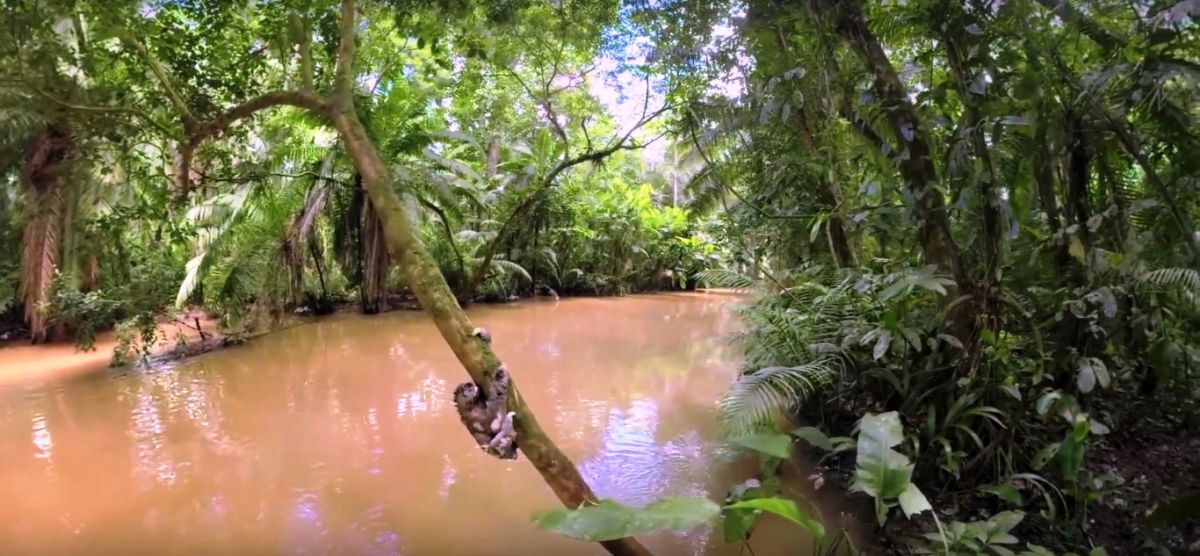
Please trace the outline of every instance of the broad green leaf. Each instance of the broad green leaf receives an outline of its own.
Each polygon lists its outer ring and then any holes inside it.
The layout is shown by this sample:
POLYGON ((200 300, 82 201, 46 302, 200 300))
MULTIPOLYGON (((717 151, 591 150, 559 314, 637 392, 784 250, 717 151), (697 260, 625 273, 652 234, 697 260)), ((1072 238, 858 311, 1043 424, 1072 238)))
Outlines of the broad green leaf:
POLYGON ((1075 424, 1061 444, 1056 456, 1060 465, 1060 471, 1065 478, 1073 482, 1082 468, 1086 446, 1086 438, 1089 431, 1089 420, 1081 417, 1075 424))
POLYGON ((536 513, 532 519, 539 528, 555 532, 568 537, 592 542, 610 540, 663 530, 686 531, 712 521, 719 513, 720 507, 710 500, 703 498, 683 498, 669 497, 643 508, 625 506, 611 500, 603 500, 596 504, 575 510, 562 508, 536 513))
POLYGON ((739 543, 745 541, 753 529, 761 513, 747 509, 731 509, 727 507, 723 513, 722 527, 723 531, 724 542, 729 543, 739 543))
POLYGON ((915 485, 909 482, 907 486, 898 497, 901 508, 908 517, 927 511, 932 511, 932 507, 926 497, 915 485))
POLYGON ((890 449, 903 441, 903 431, 896 411, 883 414, 868 414, 861 419, 857 447, 857 467, 852 489, 865 492, 885 503, 895 500, 909 487, 913 466, 905 455, 890 449))
POLYGON ((1078 236, 1072 236, 1068 249, 1068 253, 1079 262, 1084 262, 1085 258, 1085 249, 1082 242, 1078 236))
POLYGON ((980 490, 993 494, 1015 506, 1019 506, 1023 503, 1023 499, 1019 491, 1015 488, 1009 485, 991 485, 989 486, 980 487, 980 490))
POLYGON ((765 454, 783 459, 791 457, 792 441, 790 436, 780 433, 761 433, 753 435, 733 438, 728 440, 733 443, 765 454))
POLYGON ((811 427, 802 427, 791 431, 792 435, 805 441, 809 444, 827 451, 832 451, 834 447, 828 436, 818 429, 811 427))
POLYGON ((1049 461, 1055 457, 1059 450, 1061 445, 1060 443, 1051 443, 1040 450, 1035 455, 1031 463, 1034 470, 1039 470, 1045 466, 1049 461))
POLYGON ((759 498, 741 501, 726 506, 727 509, 749 509, 765 511, 782 517, 805 528, 818 539, 824 538, 825 532, 822 524, 801 512, 794 501, 776 497, 770 498, 759 498))

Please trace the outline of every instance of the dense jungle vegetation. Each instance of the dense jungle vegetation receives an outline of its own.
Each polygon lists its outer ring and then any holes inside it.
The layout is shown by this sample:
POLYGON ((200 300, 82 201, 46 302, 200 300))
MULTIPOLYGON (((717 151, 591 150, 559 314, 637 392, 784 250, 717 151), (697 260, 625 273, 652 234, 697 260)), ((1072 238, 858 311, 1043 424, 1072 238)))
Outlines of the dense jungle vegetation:
MULTIPOLYGON (((537 294, 605 295, 711 286, 744 289, 744 372, 719 405, 732 442, 763 455, 763 475, 734 489, 724 506, 674 499, 639 511, 607 503, 542 515, 542 527, 603 543, 614 554, 647 554, 630 535, 709 520, 719 511, 726 540, 745 542, 761 512, 779 514, 814 532, 825 551, 876 550, 826 531, 801 507, 776 496, 778 464, 798 443, 868 504, 863 518, 881 526, 865 543, 885 551, 958 554, 1167 553, 1197 549, 1197 372, 1200 365, 1200 44, 1197 0, 614 1, 321 0, 7 0, 0 44, 0 334, 40 341, 72 339, 86 348, 98 330, 115 327, 126 351, 148 345, 155 323, 201 306, 235 336, 294 312, 325 314, 342 304, 369 314, 416 302, 426 309, 474 381, 484 385, 500 364, 459 306, 537 294)), ((569 509, 597 501, 518 396, 510 400, 523 452, 569 509)))

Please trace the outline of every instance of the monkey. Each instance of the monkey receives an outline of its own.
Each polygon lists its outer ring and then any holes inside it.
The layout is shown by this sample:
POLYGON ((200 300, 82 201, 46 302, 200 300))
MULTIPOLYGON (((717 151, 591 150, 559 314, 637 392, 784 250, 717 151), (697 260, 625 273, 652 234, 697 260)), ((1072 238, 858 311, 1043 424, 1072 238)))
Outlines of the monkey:
POLYGON ((491 382, 492 397, 488 398, 485 392, 475 382, 466 382, 457 386, 454 393, 454 402, 462 422, 481 449, 492 455, 501 459, 516 459, 517 444, 515 431, 513 425, 514 412, 507 411, 507 398, 509 386, 509 376, 502 364, 494 373, 491 382))

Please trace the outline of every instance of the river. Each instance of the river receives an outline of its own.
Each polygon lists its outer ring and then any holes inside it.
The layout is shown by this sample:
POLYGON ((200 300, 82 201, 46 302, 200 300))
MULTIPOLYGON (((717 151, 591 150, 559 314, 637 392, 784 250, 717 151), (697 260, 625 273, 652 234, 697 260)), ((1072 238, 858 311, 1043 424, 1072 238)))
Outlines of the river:
MULTIPOLYGON (((533 511, 556 507, 557 501, 527 460, 501 461, 483 455, 459 423, 451 397, 466 375, 424 314, 398 311, 378 316, 334 315, 169 367, 143 372, 97 368, 91 372, 14 381, 0 387, 0 554, 232 554, 602 554, 600 547, 539 530, 529 520, 533 511)), ((723 497, 725 490, 755 473, 753 458, 724 458, 713 405, 737 373, 737 353, 724 342, 737 323, 727 309, 739 298, 722 292, 534 301, 471 308, 472 320, 492 331, 493 343, 545 430, 572 457, 599 496, 638 506, 667 495, 723 497)), ((643 539, 659 555, 734 555, 742 547, 722 544, 719 530, 701 528, 685 533, 661 533, 643 539)), ((808 554, 809 540, 796 527, 768 518, 754 535, 753 549, 758 556, 808 554)), ((832 492, 813 493, 803 471, 792 469, 791 490, 821 503, 828 520, 836 520, 832 492)))

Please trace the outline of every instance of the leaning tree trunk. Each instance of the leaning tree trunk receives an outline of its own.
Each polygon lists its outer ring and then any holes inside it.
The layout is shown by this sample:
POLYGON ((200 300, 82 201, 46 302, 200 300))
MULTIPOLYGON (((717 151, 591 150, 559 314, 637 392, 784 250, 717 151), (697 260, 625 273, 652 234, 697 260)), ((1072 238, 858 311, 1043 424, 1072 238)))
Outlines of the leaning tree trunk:
MULTIPOLYGON (((186 125, 190 136, 180 149, 176 174, 177 185, 185 192, 188 186, 191 157, 203 142, 222 133, 233 123, 271 107, 287 105, 302 108, 331 121, 339 132, 340 138, 362 179, 362 186, 377 216, 389 254, 398 265, 417 299, 472 380, 491 398, 493 378, 502 365, 489 345, 466 315, 420 237, 416 226, 402 206, 389 170, 355 112, 353 90, 355 41, 358 27, 354 0, 342 0, 340 28, 332 92, 328 97, 320 97, 315 94, 308 32, 297 33, 301 62, 300 89, 267 93, 236 106, 207 123, 186 125)), ((574 465, 541 428, 514 381, 510 381, 507 409, 513 413, 520 448, 563 504, 572 509, 595 503, 597 499, 574 465)), ((623 538, 600 543, 612 554, 643 556, 651 553, 634 538, 623 538)), ((559 164, 546 181, 552 183, 553 177, 572 164, 595 160, 622 148, 619 144, 604 151, 596 151, 559 164)), ((176 105, 188 123, 186 106, 176 105)))
MULTIPOLYGON (((395 192, 388 170, 351 106, 335 108, 334 121, 355 164, 364 178, 364 189, 378 212, 388 247, 421 305, 434 321, 440 333, 476 384, 486 389, 492 384, 492 377, 502 364, 486 342, 474 335, 475 328, 460 306, 431 255, 427 251, 395 192)), ((541 428, 515 384, 510 383, 509 410, 516 413, 514 421, 521 449, 565 506, 572 508, 594 503, 597 499, 567 455, 562 452, 541 428)), ((634 539, 619 539, 601 543, 612 554, 645 555, 650 553, 634 539)))
POLYGON ((51 124, 34 137, 24 161, 23 181, 25 185, 26 215, 22 238, 22 263, 20 279, 20 293, 24 308, 24 317, 34 343, 56 338, 61 333, 48 329, 40 307, 49 300, 51 285, 60 261, 60 243, 65 197, 60 179, 65 168, 65 161, 72 144, 69 133, 62 124, 51 124))

